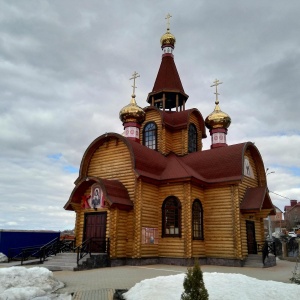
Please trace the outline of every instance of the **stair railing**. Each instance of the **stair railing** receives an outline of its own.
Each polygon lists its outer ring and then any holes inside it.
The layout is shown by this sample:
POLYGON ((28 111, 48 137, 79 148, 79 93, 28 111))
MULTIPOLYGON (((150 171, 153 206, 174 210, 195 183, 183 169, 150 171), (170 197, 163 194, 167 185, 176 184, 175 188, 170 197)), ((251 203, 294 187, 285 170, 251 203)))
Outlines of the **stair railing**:
POLYGON ((19 248, 13 248, 9 249, 8 254, 9 252, 9 261, 14 260, 19 260, 21 261, 21 265, 23 265, 23 262, 32 259, 39 259, 41 264, 42 263, 46 260, 46 258, 52 255, 56 255, 58 253, 70 251, 74 251, 72 241, 66 241, 62 240, 58 237, 43 245, 41 247, 40 245, 36 246, 19 248), (13 253, 18 252, 16 255, 13 255, 13 253))
POLYGON ((91 237, 82 242, 82 244, 78 246, 74 249, 74 253, 76 250, 77 254, 77 265, 79 265, 79 261, 89 254, 90 258, 93 252, 98 253, 106 253, 109 260, 110 248, 110 242, 109 238, 106 239, 91 237))

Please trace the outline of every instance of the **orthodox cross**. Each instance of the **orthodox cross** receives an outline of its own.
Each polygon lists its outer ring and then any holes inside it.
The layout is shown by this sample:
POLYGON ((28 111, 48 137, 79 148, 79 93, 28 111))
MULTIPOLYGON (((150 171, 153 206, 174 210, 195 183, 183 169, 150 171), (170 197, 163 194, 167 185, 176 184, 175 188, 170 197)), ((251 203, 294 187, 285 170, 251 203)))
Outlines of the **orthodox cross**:
POLYGON ((133 78, 133 87, 132 85, 133 89, 133 95, 135 95, 135 89, 137 88, 135 84, 136 78, 140 77, 140 75, 135 71, 132 75, 132 77, 128 80, 132 80, 133 78))
POLYGON ((166 17, 165 18, 167 21, 167 31, 169 31, 170 27, 170 19, 172 16, 168 13, 166 17))
POLYGON ((219 103, 218 98, 219 93, 218 92, 218 87, 217 89, 218 85, 219 85, 223 83, 224 82, 221 82, 217 79, 216 78, 214 82, 213 82, 214 84, 210 86, 213 87, 215 86, 216 88, 216 92, 214 94, 216 95, 216 99, 215 103, 217 104, 219 103))

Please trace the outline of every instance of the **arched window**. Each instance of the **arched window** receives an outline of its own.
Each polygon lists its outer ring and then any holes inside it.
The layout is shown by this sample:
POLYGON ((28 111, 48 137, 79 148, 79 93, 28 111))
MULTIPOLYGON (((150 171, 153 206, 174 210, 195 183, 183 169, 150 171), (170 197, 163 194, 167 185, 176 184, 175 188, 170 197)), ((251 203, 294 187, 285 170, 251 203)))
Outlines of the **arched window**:
POLYGON ((203 211, 201 203, 197 198, 193 203, 192 210, 192 225, 193 239, 204 239, 203 230, 203 211))
POLYGON ((162 237, 180 237, 181 235, 181 204, 179 200, 175 197, 173 196, 169 196, 171 197, 166 198, 162 206, 162 237))
POLYGON ((188 151, 189 153, 196 152, 197 150, 197 130, 195 125, 194 124, 190 124, 189 126, 188 135, 188 151))
POLYGON ((144 145, 149 148, 155 150, 157 149, 157 127, 155 123, 154 122, 150 122, 146 124, 143 131, 143 145, 144 145))

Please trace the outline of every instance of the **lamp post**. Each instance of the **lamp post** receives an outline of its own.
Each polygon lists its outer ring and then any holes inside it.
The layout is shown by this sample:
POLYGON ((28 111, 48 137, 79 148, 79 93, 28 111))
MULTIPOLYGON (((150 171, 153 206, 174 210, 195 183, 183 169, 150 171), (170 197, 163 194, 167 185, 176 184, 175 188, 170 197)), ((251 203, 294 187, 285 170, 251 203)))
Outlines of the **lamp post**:
POLYGON ((266 175, 267 177, 270 173, 271 174, 275 173, 275 171, 270 171, 269 173, 269 168, 267 168, 266 171, 266 175))
MULTIPOLYGON (((269 239, 272 239, 272 231, 271 222, 270 215, 268 215, 268 227, 269 235, 269 239)), ((266 176, 270 175, 271 174, 275 173, 275 171, 269 171, 269 168, 267 168, 266 171, 266 176)))

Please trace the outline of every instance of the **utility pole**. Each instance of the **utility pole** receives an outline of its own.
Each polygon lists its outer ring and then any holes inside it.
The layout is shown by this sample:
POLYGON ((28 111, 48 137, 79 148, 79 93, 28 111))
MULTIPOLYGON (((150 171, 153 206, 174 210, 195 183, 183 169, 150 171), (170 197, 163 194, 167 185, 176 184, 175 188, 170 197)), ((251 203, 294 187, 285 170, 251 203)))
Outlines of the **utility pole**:
MULTIPOLYGON (((272 229, 270 215, 268 215, 268 225, 269 239, 272 239, 272 229)), ((269 176, 267 175, 272 174, 276 172, 274 171, 269 171, 269 168, 267 168, 265 174, 266 172, 266 176, 269 176)))

